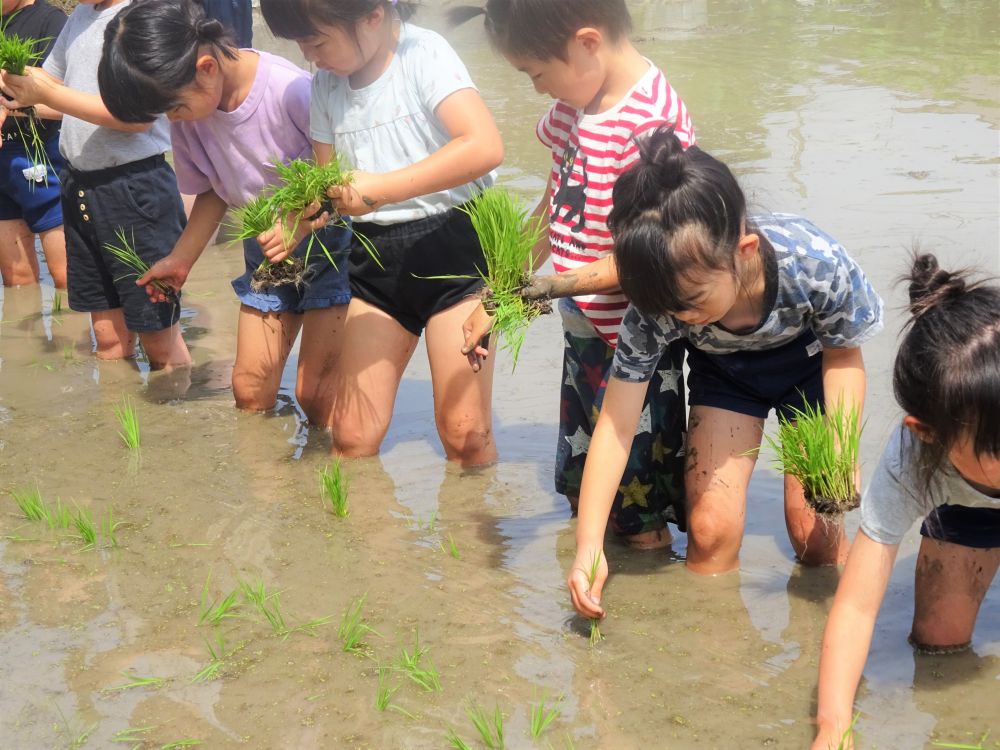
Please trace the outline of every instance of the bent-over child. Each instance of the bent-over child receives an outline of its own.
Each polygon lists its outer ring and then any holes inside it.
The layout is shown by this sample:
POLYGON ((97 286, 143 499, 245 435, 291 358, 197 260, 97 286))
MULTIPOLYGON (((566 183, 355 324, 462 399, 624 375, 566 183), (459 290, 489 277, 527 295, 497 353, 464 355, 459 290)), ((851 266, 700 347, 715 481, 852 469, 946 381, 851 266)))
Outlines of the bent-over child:
MULTIPOLYGON (((491 171, 502 159, 502 141, 490 114, 460 59, 440 35, 407 22, 411 7, 407 3, 384 0, 263 0, 261 7, 268 26, 277 36, 297 41, 306 58, 321 68, 313 78, 310 128, 319 162, 338 154, 355 169, 350 185, 328 191, 338 212, 356 217, 355 229, 375 245, 377 260, 355 241, 348 266, 352 293, 339 368, 334 374, 333 449, 346 456, 375 455, 387 431, 402 374, 424 329, 431 372, 436 425, 447 458, 469 466, 494 462, 496 454, 491 415, 492 370, 473 374, 461 352, 461 323, 478 304, 479 268, 485 268, 484 254, 469 217, 460 208, 493 182, 491 171), (449 281, 429 277, 454 276, 449 281)), ((273 262, 284 258, 284 249, 264 242, 265 252, 273 262)))
MULTIPOLYGON (((40 276, 35 250, 35 236, 38 236, 48 270, 56 289, 66 288, 66 254, 58 174, 63 165, 59 149, 59 120, 35 118, 40 153, 30 153, 24 142, 29 136, 29 127, 24 117, 0 107, 2 130, 0 145, 0 276, 4 285, 11 286, 36 283, 40 276)), ((44 59, 66 22, 66 13, 42 0, 3 0, 0 24, 4 34, 35 41, 35 51, 44 59)))
MULTIPOLYGON (((525 295, 563 298, 559 305, 564 333, 555 487, 576 510, 586 457, 606 388, 619 325, 629 302, 621 291, 613 261, 613 241, 606 224, 615 180, 639 158, 634 138, 658 126, 672 126, 685 146, 695 142, 688 111, 662 71, 629 42, 630 17, 624 0, 489 0, 483 8, 458 8, 451 15, 456 23, 483 12, 489 38, 511 65, 528 75, 537 91, 557 100, 537 124, 536 137, 552 152, 547 187, 534 215, 547 223, 548 233, 535 250, 534 268, 551 256, 557 275, 535 277, 525 295)), ((683 527, 683 484, 684 390, 681 372, 683 344, 667 346, 657 364, 630 453, 611 507, 610 519, 614 531, 636 548, 663 547, 671 542, 667 521, 676 521, 683 527)), ((479 343, 492 323, 481 306, 465 324, 465 351, 475 367, 488 350, 479 343)))
MULTIPOLYGON (((208 18, 196 0, 147 0, 124 10, 111 22, 99 76, 102 94, 112 114, 126 122, 147 122, 164 112, 170 120, 175 169, 182 192, 197 195, 186 227, 171 252, 135 282, 144 285, 159 281, 179 290, 230 207, 239 207, 262 193, 276 178, 273 163, 312 156, 309 123, 310 75, 284 59, 265 52, 236 48, 219 20, 208 18)), ((250 278, 265 258, 256 238, 243 241, 245 271, 232 283, 240 302, 236 358, 231 382, 237 407, 261 412, 274 406, 286 360, 298 335, 302 331, 295 396, 312 423, 328 426, 331 408, 330 373, 335 369, 350 292, 346 274, 346 255, 351 231, 344 226, 324 228, 292 245, 296 257, 309 256, 303 283, 253 288, 250 278), (336 265, 331 264, 319 243, 329 252, 336 265)), ((151 285, 149 292, 163 296, 151 285)))
POLYGON ((906 414, 892 432, 861 504, 861 522, 836 593, 824 634, 819 673, 816 750, 854 745, 849 737, 855 696, 869 650, 873 631, 901 540, 917 520, 923 519, 914 586, 915 603, 910 642, 917 649, 940 653, 959 652, 969 647, 980 607, 1000 564, 1000 286, 974 282, 966 272, 943 271, 932 254, 915 257, 909 276, 910 320, 894 363, 893 383, 896 400, 906 414))
POLYGON ((170 147, 166 118, 143 124, 124 123, 108 111, 99 94, 97 74, 107 24, 127 5, 127 0, 80 0, 55 42, 42 68, 26 68, 24 76, 0 73, 2 88, 14 98, 1 103, 10 110, 33 105, 38 116, 63 116, 59 149, 67 164, 60 177, 64 227, 66 235, 68 298, 71 309, 90 313, 100 360, 134 356, 136 334, 153 370, 190 365, 190 355, 180 333, 180 298, 154 304, 134 282, 135 270, 107 252, 106 245, 121 246, 120 232, 147 266, 167 255, 184 228, 185 218, 174 173, 163 155, 170 147))
MULTIPOLYGON (((737 569, 743 532, 747 489, 766 417, 772 409, 788 419, 805 406, 855 408, 860 416, 864 397, 865 373, 860 346, 882 329, 883 303, 860 268, 839 244, 805 218, 784 214, 747 216, 745 196, 729 168, 696 146, 686 149, 668 129, 659 129, 640 142, 641 161, 616 182, 610 219, 620 283, 631 304, 620 329, 612 374, 584 472, 577 532, 577 553, 567 581, 575 608, 586 617, 601 617, 600 594, 608 572, 603 547, 606 519, 655 368, 666 346, 683 339, 688 351, 689 422, 686 481, 688 536, 687 568, 697 573, 716 574, 737 569), (592 589, 586 571, 594 560, 601 564, 592 589)), ((786 475, 784 511, 790 540, 800 562, 826 565, 844 560, 847 546, 841 526, 818 518, 806 505, 801 484, 786 475)))

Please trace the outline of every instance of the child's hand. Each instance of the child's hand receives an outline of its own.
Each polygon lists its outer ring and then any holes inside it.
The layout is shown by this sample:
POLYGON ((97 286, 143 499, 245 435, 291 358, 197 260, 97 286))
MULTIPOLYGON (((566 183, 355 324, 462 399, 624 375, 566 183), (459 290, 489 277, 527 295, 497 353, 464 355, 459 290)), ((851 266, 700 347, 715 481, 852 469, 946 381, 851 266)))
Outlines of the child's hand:
POLYGON ((486 311, 482 304, 479 304, 462 325, 464 344, 461 352, 466 355, 474 372, 478 372, 481 368, 481 363, 489 354, 486 337, 493 325, 494 319, 486 311))
POLYGON ((533 275, 528 278, 528 283, 523 286, 519 291, 521 297, 530 300, 539 300, 550 299, 553 291, 553 286, 556 276, 551 275, 539 276, 533 275))
POLYGON ((567 581, 574 607, 579 614, 589 619, 599 619, 605 617, 605 612, 600 605, 600 599, 603 587, 608 575, 607 559, 602 549, 579 548, 572 566, 567 581), (597 560, 596 571, 592 586, 589 577, 590 570, 595 559, 597 560))
POLYGON ((380 197, 383 191, 381 186, 382 180, 380 175, 354 170, 351 181, 348 185, 330 187, 327 191, 327 195, 333 202, 335 207, 341 214, 355 216, 366 214, 386 204, 384 197, 380 197))
POLYGON ((278 221, 272 229, 259 235, 257 239, 266 258, 272 263, 278 263, 284 261, 310 232, 316 231, 324 227, 330 218, 328 212, 323 211, 317 215, 321 208, 320 203, 313 203, 306 207, 300 215, 287 215, 283 221, 278 221))
POLYGON ((54 80, 38 68, 26 67, 22 77, 5 71, 0 72, 0 87, 11 99, 0 98, 0 103, 6 109, 15 110, 46 102, 48 95, 56 84, 54 80))
POLYGON ((176 292, 180 290, 186 281, 192 267, 190 263, 171 254, 153 264, 148 271, 136 280, 137 286, 145 286, 147 294, 152 302, 157 303, 172 301, 165 292, 164 287, 168 287, 176 292))

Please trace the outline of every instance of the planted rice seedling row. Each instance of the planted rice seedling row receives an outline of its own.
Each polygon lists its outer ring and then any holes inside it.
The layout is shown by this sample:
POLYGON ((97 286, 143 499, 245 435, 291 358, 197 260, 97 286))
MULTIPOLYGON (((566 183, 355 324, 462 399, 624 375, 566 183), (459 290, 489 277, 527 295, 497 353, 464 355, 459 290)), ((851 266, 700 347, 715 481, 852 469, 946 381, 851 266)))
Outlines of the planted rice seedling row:
MULTIPOLYGON (((42 497, 38 488, 33 489, 17 490, 12 493, 14 499, 25 518, 31 521, 43 522, 50 530, 68 530, 74 527, 79 538, 84 544, 83 550, 96 548, 98 531, 89 509, 76 507, 75 515, 57 499, 55 507, 50 507, 42 497)), ((114 521, 112 509, 109 505, 107 518, 102 528, 110 547, 119 547, 116 531, 123 523, 114 521)))

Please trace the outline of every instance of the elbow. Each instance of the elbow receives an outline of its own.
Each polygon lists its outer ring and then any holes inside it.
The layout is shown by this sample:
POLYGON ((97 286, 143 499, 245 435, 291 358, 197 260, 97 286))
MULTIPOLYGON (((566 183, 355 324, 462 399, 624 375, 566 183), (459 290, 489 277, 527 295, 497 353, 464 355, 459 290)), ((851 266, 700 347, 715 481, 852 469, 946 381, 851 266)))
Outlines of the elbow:
POLYGON ((472 152, 475 153, 476 177, 484 175, 500 166, 504 157, 504 147, 499 132, 494 130, 490 137, 475 139, 470 142, 472 152))
POLYGON ((485 162, 489 163, 486 171, 492 171, 502 164, 504 157, 504 147, 498 133, 495 141, 483 156, 485 162))

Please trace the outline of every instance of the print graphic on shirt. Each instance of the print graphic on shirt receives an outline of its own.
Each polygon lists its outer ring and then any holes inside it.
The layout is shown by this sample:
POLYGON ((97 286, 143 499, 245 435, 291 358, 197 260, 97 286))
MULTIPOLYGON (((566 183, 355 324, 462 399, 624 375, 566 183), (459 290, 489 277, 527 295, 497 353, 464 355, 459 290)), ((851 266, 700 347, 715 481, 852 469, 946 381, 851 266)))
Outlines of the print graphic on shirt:
POLYGON ((588 184, 587 175, 587 159, 586 154, 581 154, 581 162, 579 170, 582 180, 575 185, 571 184, 579 148, 573 145, 567 145, 559 169, 559 183, 558 188, 553 197, 553 204, 550 216, 550 223, 555 223, 558 218, 565 224, 569 224, 571 217, 576 216, 577 220, 571 231, 578 232, 584 228, 585 221, 586 189, 588 184), (569 208, 560 218, 559 214, 564 206, 569 208))

